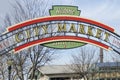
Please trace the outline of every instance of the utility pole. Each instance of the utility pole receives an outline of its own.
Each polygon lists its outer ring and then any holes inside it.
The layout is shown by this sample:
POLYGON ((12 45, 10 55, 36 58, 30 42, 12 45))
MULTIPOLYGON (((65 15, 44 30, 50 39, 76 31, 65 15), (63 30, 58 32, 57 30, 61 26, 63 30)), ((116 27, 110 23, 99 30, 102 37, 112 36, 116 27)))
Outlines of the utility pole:
POLYGON ((12 65, 8 66, 8 80, 11 80, 11 66, 12 65))
POLYGON ((100 63, 103 63, 103 50, 104 49, 100 48, 100 63))

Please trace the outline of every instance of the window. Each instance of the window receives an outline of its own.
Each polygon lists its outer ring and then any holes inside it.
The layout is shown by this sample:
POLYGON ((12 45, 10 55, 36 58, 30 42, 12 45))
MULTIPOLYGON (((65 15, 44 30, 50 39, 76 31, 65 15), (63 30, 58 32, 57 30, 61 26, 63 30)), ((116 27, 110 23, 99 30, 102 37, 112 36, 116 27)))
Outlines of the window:
POLYGON ((104 78, 100 78, 99 80, 104 80, 104 78))
POLYGON ((112 80, 109 78, 107 78, 107 80, 112 80))
POLYGON ((116 80, 116 78, 112 78, 111 80, 116 80))
POLYGON ((120 80, 120 78, 116 79, 119 80, 120 80))
POLYGON ((55 77, 57 78, 50 78, 50 80, 70 80, 70 78, 64 77, 66 78, 59 77, 55 77))

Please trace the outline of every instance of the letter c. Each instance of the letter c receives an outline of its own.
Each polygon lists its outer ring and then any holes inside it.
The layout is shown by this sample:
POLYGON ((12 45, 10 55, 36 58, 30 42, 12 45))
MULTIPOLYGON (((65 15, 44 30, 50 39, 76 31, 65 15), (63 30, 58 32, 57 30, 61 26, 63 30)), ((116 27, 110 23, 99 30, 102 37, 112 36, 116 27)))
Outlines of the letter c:
POLYGON ((18 43, 22 41, 23 39, 24 41, 24 36, 23 32, 20 32, 16 34, 15 37, 16 42, 18 42, 18 43))

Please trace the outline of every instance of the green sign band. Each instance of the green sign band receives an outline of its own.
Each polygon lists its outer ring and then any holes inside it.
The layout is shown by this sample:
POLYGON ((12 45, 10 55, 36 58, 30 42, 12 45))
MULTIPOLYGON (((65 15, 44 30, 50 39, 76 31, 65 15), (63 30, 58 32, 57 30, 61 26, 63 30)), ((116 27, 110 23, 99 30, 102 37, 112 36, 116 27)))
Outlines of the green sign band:
POLYGON ((76 6, 63 6, 59 5, 61 6, 56 5, 58 6, 53 6, 53 9, 50 10, 50 14, 51 16, 58 15, 69 15, 76 16, 80 16, 81 11, 77 9, 79 8, 76 6))
POLYGON ((55 41, 57 42, 53 42, 42 44, 44 46, 52 48, 65 49, 76 48, 77 47, 84 46, 86 43, 79 42, 75 41, 77 42, 73 41, 55 41))

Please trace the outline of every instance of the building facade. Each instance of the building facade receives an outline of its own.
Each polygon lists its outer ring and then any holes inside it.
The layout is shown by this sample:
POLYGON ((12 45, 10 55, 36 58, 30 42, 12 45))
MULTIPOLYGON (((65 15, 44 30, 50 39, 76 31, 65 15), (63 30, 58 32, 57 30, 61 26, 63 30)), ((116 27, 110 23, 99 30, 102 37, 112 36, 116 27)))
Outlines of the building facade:
POLYGON ((98 63, 96 64, 96 68, 97 69, 93 70, 92 75, 93 76, 91 76, 93 80, 120 80, 120 62, 108 62, 104 63, 98 63))
MULTIPOLYGON (((39 68, 39 74, 37 78, 39 78, 36 80, 84 80, 80 75, 70 68, 70 65, 47 65, 49 66, 44 66, 39 68)), ((107 62, 105 63, 99 63, 95 64, 95 65, 94 67, 90 69, 89 75, 89 79, 92 80, 120 80, 120 62, 107 62)))
POLYGON ((53 66, 44 66, 39 69, 41 73, 40 80, 75 80, 73 79, 81 80, 80 76, 75 72, 76 71, 71 70, 69 65, 53 65, 55 66, 51 65, 53 66))

